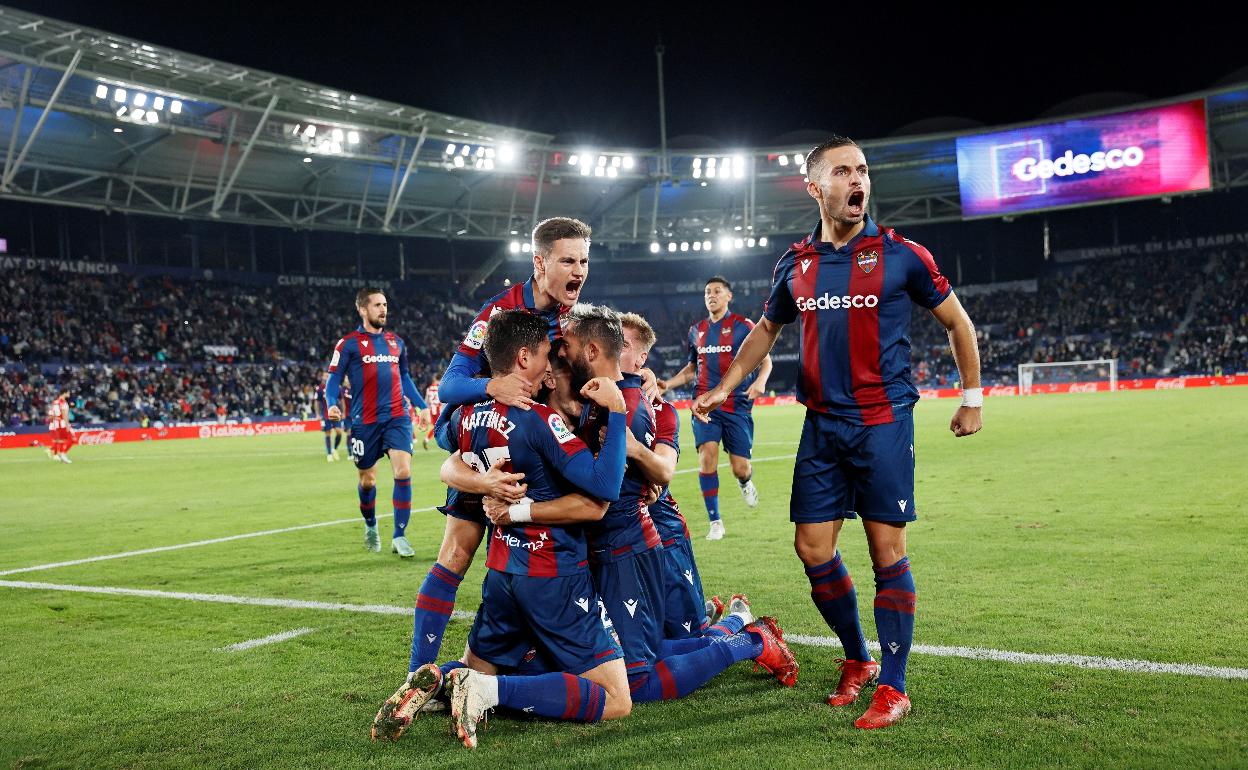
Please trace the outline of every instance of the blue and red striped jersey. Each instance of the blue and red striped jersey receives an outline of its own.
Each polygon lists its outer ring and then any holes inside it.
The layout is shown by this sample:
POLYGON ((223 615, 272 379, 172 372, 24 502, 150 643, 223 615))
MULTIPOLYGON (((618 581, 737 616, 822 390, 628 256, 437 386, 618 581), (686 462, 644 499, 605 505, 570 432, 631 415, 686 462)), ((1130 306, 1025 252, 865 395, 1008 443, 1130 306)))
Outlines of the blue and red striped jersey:
MULTIPOLYGON (((700 396, 717 386, 728 369, 745 338, 754 327, 754 323, 748 319, 735 313, 726 313, 718 322, 706 318, 691 326, 687 335, 689 362, 695 365, 695 397, 700 396)), ((750 413, 753 403, 746 396, 746 392, 757 376, 757 372, 752 372, 727 398, 719 408, 725 412, 740 413, 750 413)))
MULTIPOLYGON (((490 400, 471 407, 463 407, 451 429, 454 433, 463 461, 481 474, 496 466, 507 472, 524 473, 529 501, 538 502, 553 500, 576 490, 562 475, 573 458, 590 450, 571 430, 557 412, 542 404, 536 404, 529 410, 514 408, 490 400)), ((538 577, 554 577, 572 574, 587 567, 587 547, 583 528, 579 526, 566 527, 529 523, 503 527, 491 526, 486 567, 502 572, 538 577)))
POLYGON ((488 363, 482 353, 489 320, 494 314, 512 309, 525 309, 543 318, 548 324, 548 336, 551 341, 562 338, 562 330, 569 308, 562 305, 544 311, 536 309, 533 295, 532 278, 495 296, 485 303, 473 320, 465 337, 460 343, 441 380, 439 396, 443 404, 449 406, 488 400, 487 381, 477 376, 488 371, 488 363))
POLYGON ((787 324, 799 320, 800 336, 798 399, 809 409, 867 426, 894 421, 894 410, 909 410, 919 397, 910 375, 911 361, 909 331, 912 302, 933 310, 951 294, 951 287, 926 248, 867 218, 862 232, 840 249, 820 240, 820 226, 781 257, 775 268, 771 292, 763 315, 774 323, 787 324))
POLYGON ((362 327, 343 337, 336 345, 328 370, 330 374, 325 390, 325 397, 329 404, 337 403, 340 396, 340 389, 344 376, 350 384, 352 394, 349 417, 352 423, 372 424, 407 416, 404 400, 405 395, 416 406, 424 409, 425 403, 410 376, 404 340, 392 331, 368 333, 362 327))
MULTIPOLYGON (((626 469, 617 501, 612 502, 602 520, 586 527, 592 558, 598 563, 612 562, 660 546, 661 539, 644 502, 649 483, 641 472, 630 463, 626 469)), ((634 437, 648 448, 652 448, 656 440, 654 411, 641 392, 641 377, 637 374, 625 374, 617 383, 625 398, 627 424, 634 437)), ((605 423, 607 411, 591 403, 583 409, 578 434, 592 447, 597 447, 600 430, 605 423)))
MULTIPOLYGON (((648 506, 651 517, 665 547, 689 535, 687 524, 671 494, 670 486, 664 488, 656 501, 648 506)), ((678 413, 672 404, 664 399, 653 405, 656 433, 655 444, 668 444, 679 453, 679 424, 678 413)))

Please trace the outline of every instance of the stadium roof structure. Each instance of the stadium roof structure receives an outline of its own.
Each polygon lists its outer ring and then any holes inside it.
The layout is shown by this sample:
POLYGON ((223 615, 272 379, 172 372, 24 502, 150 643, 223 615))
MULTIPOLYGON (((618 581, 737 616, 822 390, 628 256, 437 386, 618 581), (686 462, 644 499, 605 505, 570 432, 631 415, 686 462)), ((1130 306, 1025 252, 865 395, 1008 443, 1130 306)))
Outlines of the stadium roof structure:
MULTIPOLYGON (((506 242, 514 249, 538 219, 555 214, 575 215, 594 225, 596 242, 658 259, 676 242, 695 245, 804 232, 814 219, 800 169, 807 144, 731 150, 719 147, 673 149, 558 145, 550 135, 429 111, 186 53, 0 5, 0 139, 5 145, 0 197, 121 212, 296 228, 506 242)), ((873 214, 892 225, 961 220, 954 140, 974 128, 941 133, 864 141, 874 179, 873 214)), ((1248 86, 1240 84, 1183 98, 1204 98, 1208 107, 1214 189, 1248 184, 1248 86)))

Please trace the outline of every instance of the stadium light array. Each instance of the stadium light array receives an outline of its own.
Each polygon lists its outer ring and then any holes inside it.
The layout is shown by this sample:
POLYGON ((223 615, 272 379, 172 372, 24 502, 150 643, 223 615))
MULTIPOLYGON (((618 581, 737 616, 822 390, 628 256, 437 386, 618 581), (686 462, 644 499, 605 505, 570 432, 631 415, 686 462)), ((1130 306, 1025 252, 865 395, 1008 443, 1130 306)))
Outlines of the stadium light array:
POLYGON ((153 125, 159 123, 168 105, 168 113, 176 115, 182 112, 182 101, 142 91, 134 91, 121 86, 111 86, 106 83, 98 82, 93 95, 97 101, 107 101, 117 119, 139 124, 153 125))
POLYGON ((301 123, 287 124, 287 129, 290 135, 298 144, 301 151, 309 154, 332 155, 344 153, 347 146, 358 144, 361 136, 357 130, 345 130, 339 127, 323 126, 313 123, 301 123))
POLYGON ((746 174, 746 157, 739 155, 732 156, 711 156, 707 157, 697 156, 692 160, 692 178, 697 179, 743 179, 746 174))
POLYGON ((635 168, 636 160, 632 155, 600 154, 592 150, 583 150, 576 153, 572 153, 567 156, 566 165, 579 170, 580 175, 613 178, 617 178, 621 170, 627 171, 635 168))
POLYGON ((492 171, 496 169, 496 162, 507 164, 514 162, 516 155, 516 148, 512 145, 504 143, 498 147, 487 145, 448 143, 442 154, 443 167, 449 170, 457 168, 471 168, 482 171, 492 171))

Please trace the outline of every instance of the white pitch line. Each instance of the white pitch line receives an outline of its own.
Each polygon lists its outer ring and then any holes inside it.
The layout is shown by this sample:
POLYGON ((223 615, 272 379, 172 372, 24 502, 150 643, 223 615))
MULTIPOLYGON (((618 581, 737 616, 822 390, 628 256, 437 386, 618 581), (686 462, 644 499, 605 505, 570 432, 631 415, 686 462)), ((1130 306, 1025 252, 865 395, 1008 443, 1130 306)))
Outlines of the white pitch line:
MULTIPOLYGON (((283 528, 260 531, 185 543, 117 553, 59 562, 31 566, 0 571, 0 576, 24 573, 97 562, 203 546, 239 540, 355 522, 362 522, 361 518, 357 517, 283 528)), ((413 509, 412 514, 437 510, 434 506, 420 509, 413 509)), ((392 517, 392 513, 377 514, 377 519, 392 517)))
MULTIPOLYGON (((990 648, 914 645, 912 652, 940 657, 952 657, 1020 664, 1040 664, 1072 666, 1081 668, 1120 671, 1131 673, 1168 674, 1234 680, 1248 680, 1248 669, 1179 663, 1164 663, 1151 661, 1066 654, 1040 654, 998 650, 990 648)), ((0 580, 0 587, 110 595, 117 595, 256 606, 350 612, 389 615, 413 615, 413 608, 391 605, 368 605, 273 598, 161 591, 157 590, 57 584, 36 582, 0 580)), ((837 638, 791 634, 785 640, 804 646, 837 647, 841 644, 837 638)), ((455 610, 452 618, 471 621, 474 617, 472 613, 455 610)), ((870 643, 870 647, 879 650, 878 644, 870 643)))
MULTIPOLYGON (((789 454, 776 456, 758 457, 752 459, 751 462, 756 463, 794 459, 796 455, 789 454)), ((699 468, 695 467, 675 471, 676 475, 698 472, 699 468)), ((729 467, 730 463, 726 462, 718 464, 717 468, 724 468, 729 467)))
POLYGON ((219 648, 215 651, 222 652, 238 652, 264 645, 283 642, 316 631, 312 628, 304 627, 238 643, 219 648))
MULTIPOLYGON (((1166 673, 1211 678, 1238 679, 1248 679, 1248 669, 1210 666, 1196 664, 1168 663, 1131 659, 1120 659, 1068 654, 1038 654, 973 647, 921 645, 917 643, 910 648, 912 652, 942 657, 951 657, 1012 663, 1024 663, 1077 666, 1081 668, 1122 671, 1134 673, 1166 673)), ((820 637, 788 634, 784 640, 806 646, 841 647, 841 642, 836 637, 820 637)), ((867 646, 878 651, 881 647, 875 642, 869 642, 867 646)))

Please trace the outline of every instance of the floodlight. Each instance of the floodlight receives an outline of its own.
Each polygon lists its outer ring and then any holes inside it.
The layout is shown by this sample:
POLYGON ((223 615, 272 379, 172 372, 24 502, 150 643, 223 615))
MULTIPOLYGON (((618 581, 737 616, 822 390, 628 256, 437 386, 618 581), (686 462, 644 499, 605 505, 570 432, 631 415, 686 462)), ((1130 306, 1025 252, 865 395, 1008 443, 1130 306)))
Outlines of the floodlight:
POLYGON ((360 140, 360 136, 358 131, 352 130, 347 131, 347 140, 349 144, 358 144, 360 140))
POLYGON ((659 253, 661 248, 659 242, 652 242, 650 245, 650 253, 659 253))
POLYGON ((127 98, 127 93, 125 89, 121 88, 116 88, 114 92, 114 101, 121 102, 125 102, 127 98))
POLYGON ((142 107, 146 105, 147 99, 147 94, 140 92, 134 94, 132 103, 136 107, 142 107))
POLYGON ((514 254, 516 253, 520 253, 521 249, 521 243, 518 241, 512 241, 509 246, 510 252, 514 254))
POLYGON ((782 154, 778 156, 777 160, 780 166, 783 167, 787 166, 789 162, 788 156, 786 154, 782 154))
POLYGON ((171 113, 176 115, 181 113, 182 109, 182 102, 177 100, 173 100, 171 104, 170 109, 171 113))
POLYGON ((446 155, 452 155, 456 153, 457 145, 453 143, 448 143, 445 152, 446 155))
POLYGON ((109 91, 108 87, 104 84, 98 84, 95 93, 96 98, 101 99, 106 99, 108 95, 109 91))
POLYGON ((156 110, 164 110, 165 106, 165 98, 161 96, 156 96, 153 101, 152 107, 156 110))
POLYGON ((763 236, 758 239, 758 245, 764 248, 768 246, 768 238, 765 236, 763 236))

